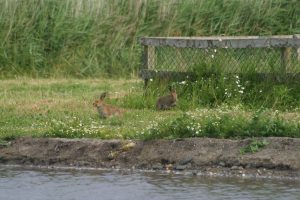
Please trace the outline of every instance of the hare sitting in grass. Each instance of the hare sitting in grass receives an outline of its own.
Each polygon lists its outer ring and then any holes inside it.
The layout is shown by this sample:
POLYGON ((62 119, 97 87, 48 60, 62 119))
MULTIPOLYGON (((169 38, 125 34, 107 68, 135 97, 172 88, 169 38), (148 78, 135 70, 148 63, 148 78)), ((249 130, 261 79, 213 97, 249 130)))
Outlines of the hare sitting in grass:
POLYGON ((96 107, 99 113, 101 118, 109 118, 115 116, 122 116, 122 115, 124 112, 121 108, 115 107, 111 105, 104 103, 104 98, 105 98, 107 93, 105 92, 101 94, 99 99, 95 100, 95 102, 93 104, 94 107, 96 107))
POLYGON ((168 88, 170 89, 170 94, 165 96, 160 97, 157 101, 156 104, 156 109, 159 110, 167 110, 175 106, 176 106, 177 98, 177 94, 175 89, 168 88))

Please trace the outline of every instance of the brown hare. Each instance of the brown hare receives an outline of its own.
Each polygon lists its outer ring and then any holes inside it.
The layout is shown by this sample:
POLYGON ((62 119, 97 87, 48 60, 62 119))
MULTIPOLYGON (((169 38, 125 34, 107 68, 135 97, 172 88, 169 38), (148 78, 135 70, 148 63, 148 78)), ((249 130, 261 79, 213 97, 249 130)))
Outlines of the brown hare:
POLYGON ((124 111, 123 109, 109 105, 105 103, 104 102, 104 98, 105 98, 107 93, 105 92, 101 94, 99 99, 95 100, 95 102, 93 104, 94 107, 96 107, 99 113, 101 118, 109 118, 115 116, 117 116, 118 117, 123 115, 124 111))
POLYGON ((167 110, 171 108, 176 106, 177 98, 177 94, 175 89, 171 89, 170 87, 170 94, 165 96, 160 97, 157 101, 156 104, 156 109, 159 110, 167 110))

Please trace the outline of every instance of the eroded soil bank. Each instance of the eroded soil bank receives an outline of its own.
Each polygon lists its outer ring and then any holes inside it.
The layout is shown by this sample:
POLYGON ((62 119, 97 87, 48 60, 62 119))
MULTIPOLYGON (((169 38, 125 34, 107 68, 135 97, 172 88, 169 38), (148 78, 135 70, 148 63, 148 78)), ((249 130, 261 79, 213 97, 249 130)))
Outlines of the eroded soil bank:
POLYGON ((125 140, 71 139, 45 138, 36 138, 24 137, 12 141, 5 145, 0 146, 0 164, 11 165, 24 165, 66 167, 118 168, 123 169, 160 170, 190 172, 194 174, 236 176, 275 177, 300 179, 300 139, 292 138, 264 138, 268 144, 256 153, 251 153, 241 154, 240 150, 251 143, 251 139, 237 140, 231 140, 204 138, 194 138, 174 140, 155 140, 151 141, 125 140))

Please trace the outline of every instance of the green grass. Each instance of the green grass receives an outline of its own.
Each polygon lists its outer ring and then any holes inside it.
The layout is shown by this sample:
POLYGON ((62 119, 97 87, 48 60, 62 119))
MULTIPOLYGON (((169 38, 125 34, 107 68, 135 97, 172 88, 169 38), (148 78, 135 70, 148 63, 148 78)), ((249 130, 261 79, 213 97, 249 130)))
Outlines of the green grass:
POLYGON ((241 154, 250 153, 255 153, 259 151, 267 145, 268 145, 268 142, 264 140, 261 140, 253 139, 250 144, 242 148, 240 151, 241 154))
MULTIPOLYGON (((151 82, 149 88, 145 91, 140 80, 125 79, 136 77, 140 66, 142 47, 137 43, 140 36, 190 36, 231 35, 274 35, 299 33, 300 19, 297 15, 300 5, 298 0, 274 0, 224 1, 214 0, 176 1, 171 0, 163 1, 152 0, 144 1, 129 0, 125 1, 115 0, 106 1, 68 0, 28 0, 26 1, 0 1, 0 139, 9 139, 26 135, 41 137, 53 137, 134 138, 145 139, 191 137, 206 137, 229 138, 261 136, 280 136, 299 137, 300 117, 300 88, 297 83, 279 83, 272 81, 265 82, 241 78, 236 75, 216 76, 207 75, 211 70, 213 75, 217 64, 229 63, 227 71, 232 68, 232 60, 216 60, 214 64, 209 58, 203 69, 194 72, 199 76, 197 81, 170 82, 162 83, 151 82), (91 103, 104 91, 108 91, 110 97, 107 101, 128 110, 123 117, 101 120, 91 103), (168 84, 173 84, 177 90, 179 98, 178 106, 171 111, 161 112, 154 111, 156 98, 167 93, 168 84)), ((257 58, 246 55, 241 60, 241 67, 253 66, 252 61, 257 58)), ((276 62, 269 58, 267 62, 257 63, 268 71, 275 67, 276 62)), ((173 67, 174 60, 170 51, 162 62, 166 67, 173 67)))
MULTIPOLYGON (((61 79, 57 80, 51 79, 33 79, 24 78, 13 80, 1 80, 1 91, 0 106, 1 110, 0 115, 0 125, 1 138, 12 138, 25 135, 38 136, 84 137, 117 138, 128 137, 138 131, 143 129, 149 123, 158 117, 163 118, 171 113, 166 112, 157 115, 155 111, 150 109, 131 109, 127 99, 131 98, 131 94, 135 95, 140 94, 142 97, 143 83, 139 80, 110 80, 106 79, 102 80, 90 79, 81 80, 77 79, 61 79), (105 120, 100 120, 97 111, 93 108, 92 103, 104 91, 108 91, 110 98, 106 100, 114 104, 121 105, 127 109, 125 116, 120 119, 116 118, 105 120), (68 135, 68 130, 77 129, 70 135, 68 135), (92 130, 93 134, 86 134, 92 130), (61 127, 63 131, 59 131, 61 127)), ((133 100, 134 104, 143 104, 133 100)))
POLYGON ((138 43, 138 38, 142 36, 203 36, 224 34, 229 35, 274 35, 299 33, 300 22, 298 15, 300 5, 298 0, 267 0, 263 1, 255 0, 242 1, 234 0, 230 1, 208 0, 178 1, 170 0, 162 1, 152 0, 144 1, 128 0, 124 1, 116 0, 105 1, 101 0, 96 1, 78 0, 48 0, 6 1, 2 0, 0 4, 0 76, 5 77, 12 77, 22 75, 34 77, 103 77, 112 76, 116 77, 136 75, 140 64, 141 47, 138 43))
MULTIPOLYGON (((154 106, 157 97, 168 92, 164 85, 144 91, 143 81, 135 79, 58 79, 43 79, 15 78, 17 79, 0 80, 0 140, 7 140, 22 136, 79 138, 83 137, 109 139, 115 138, 124 139, 146 139, 169 138, 198 137, 235 138, 279 136, 300 137, 300 115, 297 108, 288 111, 272 109, 253 109, 239 103, 231 104, 225 101, 221 104, 213 107, 190 103, 193 98, 180 93, 177 107, 169 111, 156 111, 154 106), (123 117, 103 120, 99 118, 97 111, 93 108, 92 103, 104 91, 109 91, 109 97, 106 101, 111 104, 125 108, 126 112, 123 117)), ((175 86, 180 90, 179 86, 183 87, 183 85, 175 86)))

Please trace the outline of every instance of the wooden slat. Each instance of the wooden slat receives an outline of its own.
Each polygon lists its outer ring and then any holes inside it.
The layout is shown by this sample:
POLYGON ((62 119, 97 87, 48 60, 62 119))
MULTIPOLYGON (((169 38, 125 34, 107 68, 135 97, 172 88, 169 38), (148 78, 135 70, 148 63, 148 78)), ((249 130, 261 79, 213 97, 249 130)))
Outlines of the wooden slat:
POLYGON ((286 36, 268 36, 270 37, 264 36, 263 37, 257 36, 250 36, 228 37, 221 36, 219 37, 144 37, 140 38, 140 44, 148 46, 165 46, 181 48, 270 48, 293 47, 300 47, 300 38, 292 35, 288 35, 286 36))

